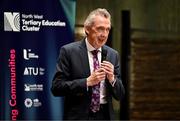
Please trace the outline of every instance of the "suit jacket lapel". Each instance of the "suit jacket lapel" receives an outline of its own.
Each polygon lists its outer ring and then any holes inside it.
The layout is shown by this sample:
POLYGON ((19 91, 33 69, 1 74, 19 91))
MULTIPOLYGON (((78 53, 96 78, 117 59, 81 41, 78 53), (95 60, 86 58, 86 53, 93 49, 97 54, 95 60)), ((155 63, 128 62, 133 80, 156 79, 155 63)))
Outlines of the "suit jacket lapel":
POLYGON ((81 62, 82 66, 81 64, 83 71, 84 69, 85 75, 89 76, 90 74, 90 69, 88 57, 87 50, 85 42, 85 38, 82 42, 81 40, 80 46, 79 46, 81 50, 80 51, 80 57, 82 61, 81 62))

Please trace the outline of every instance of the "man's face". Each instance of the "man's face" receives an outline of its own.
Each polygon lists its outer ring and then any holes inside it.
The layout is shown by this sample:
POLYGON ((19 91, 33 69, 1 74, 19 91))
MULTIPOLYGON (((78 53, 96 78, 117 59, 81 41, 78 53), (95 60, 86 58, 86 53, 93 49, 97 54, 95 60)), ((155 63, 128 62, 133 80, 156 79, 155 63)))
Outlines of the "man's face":
POLYGON ((97 49, 103 46, 107 41, 110 29, 110 20, 104 17, 100 16, 96 16, 95 20, 93 25, 87 29, 86 30, 87 34, 88 32, 88 36, 87 36, 90 43, 93 47, 97 49))

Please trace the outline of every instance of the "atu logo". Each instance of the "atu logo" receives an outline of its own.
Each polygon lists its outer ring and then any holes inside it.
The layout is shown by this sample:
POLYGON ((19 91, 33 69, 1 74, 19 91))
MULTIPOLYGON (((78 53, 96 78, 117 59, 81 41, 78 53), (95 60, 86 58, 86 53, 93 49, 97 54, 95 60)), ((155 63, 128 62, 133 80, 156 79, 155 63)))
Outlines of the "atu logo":
POLYGON ((4 31, 9 31, 20 32, 20 13, 16 12, 4 12, 4 31))
POLYGON ((40 67, 35 67, 37 68, 33 67, 25 67, 24 71, 24 75, 36 75, 34 76, 40 75, 44 75, 44 73, 45 69, 40 67))

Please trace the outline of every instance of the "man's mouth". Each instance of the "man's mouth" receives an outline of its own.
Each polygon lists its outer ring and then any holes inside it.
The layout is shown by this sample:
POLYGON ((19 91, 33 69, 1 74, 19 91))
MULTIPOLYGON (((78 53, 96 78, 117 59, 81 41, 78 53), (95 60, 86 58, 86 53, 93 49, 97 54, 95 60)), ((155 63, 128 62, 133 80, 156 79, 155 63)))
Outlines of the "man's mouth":
POLYGON ((102 42, 106 40, 104 38, 100 38, 99 37, 98 41, 102 42))

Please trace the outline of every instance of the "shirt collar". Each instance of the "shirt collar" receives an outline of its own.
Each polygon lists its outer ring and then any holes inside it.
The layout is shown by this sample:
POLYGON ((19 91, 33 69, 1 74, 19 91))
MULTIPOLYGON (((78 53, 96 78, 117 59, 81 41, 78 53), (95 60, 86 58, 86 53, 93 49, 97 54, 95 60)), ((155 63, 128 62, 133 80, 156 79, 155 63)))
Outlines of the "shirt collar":
MULTIPOLYGON (((88 42, 87 38, 85 38, 85 42, 87 47, 87 50, 90 52, 94 50, 97 50, 88 42)), ((102 51, 102 47, 98 48, 98 51, 101 52, 102 51)))

